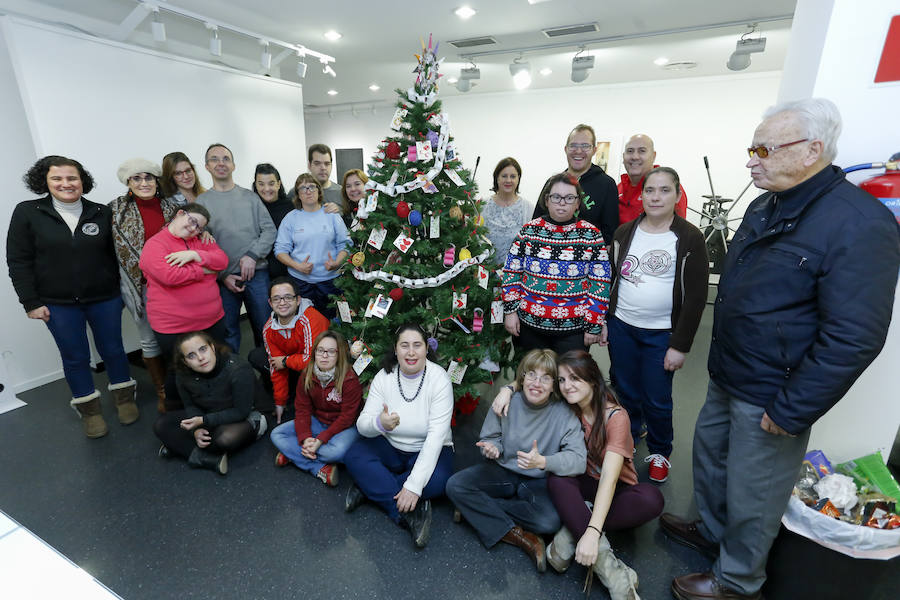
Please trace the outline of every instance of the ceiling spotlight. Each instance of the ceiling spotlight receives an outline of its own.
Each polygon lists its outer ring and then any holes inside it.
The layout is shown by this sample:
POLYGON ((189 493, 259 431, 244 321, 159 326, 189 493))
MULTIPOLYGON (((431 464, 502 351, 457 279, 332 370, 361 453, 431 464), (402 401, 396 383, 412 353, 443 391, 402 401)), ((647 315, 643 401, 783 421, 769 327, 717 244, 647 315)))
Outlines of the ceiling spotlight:
POLYGON ((166 42, 166 33, 165 24, 160 19, 159 7, 154 7, 153 10, 154 15, 153 20, 151 23, 152 33, 153 37, 156 42, 166 42))
POLYGON ((454 77, 450 77, 447 79, 447 83, 451 84, 455 84, 458 82, 458 78, 454 77))
POLYGON ((513 82, 516 89, 524 89, 530 86, 532 81, 529 62, 520 62, 521 56, 514 59, 512 63, 509 66, 509 71, 513 78, 513 82))
POLYGON ((342 38, 342 34, 334 30, 328 30, 324 35, 325 38, 331 41, 336 41, 342 38))
POLYGON ((327 94, 330 96, 334 96, 338 94, 338 91, 333 89, 331 89, 327 91, 327 94))
POLYGON ((548 68, 550 67, 546 67, 544 68, 543 68, 539 71, 540 75, 544 76, 544 77, 548 76, 552 73, 552 69, 548 68))
POLYGON ((336 73, 330 65, 326 63, 323 68, 323 74, 326 74, 331 76, 332 77, 336 77, 336 73))
POLYGON ((766 44, 766 38, 762 37, 754 39, 748 38, 757 30, 757 24, 752 24, 749 31, 743 34, 736 44, 736 48, 729 58, 726 64, 727 68, 733 71, 743 70, 749 67, 751 60, 750 54, 764 52, 766 44))
POLYGON ((574 56, 572 61, 571 80, 576 83, 585 81, 589 74, 589 70, 594 68, 594 56, 581 56, 579 55, 586 50, 582 47, 577 54, 574 56))
POLYGON ((222 56, 222 43, 218 36, 218 27, 215 25, 206 22, 206 28, 212 32, 212 36, 209 42, 209 50, 212 55, 217 56, 222 56))
POLYGON ((263 49, 260 60, 261 65, 263 69, 267 70, 271 69, 272 60, 272 56, 269 50, 269 42, 264 40, 258 40, 263 49))
POLYGON ((381 87, 374 83, 367 88, 373 92, 376 92, 381 89, 379 88, 381 87))
POLYGON ((298 57, 299 61, 297 65, 297 74, 300 79, 304 79, 306 75, 307 71, 308 65, 304 62, 305 54, 303 54, 298 51, 298 57))
POLYGON ((461 19, 466 20, 470 18, 476 14, 475 10, 468 6, 462 6, 453 12, 461 19))
POLYGON ((474 84, 473 81, 480 79, 480 69, 475 66, 467 68, 462 68, 458 79, 456 83, 456 88, 461 92, 468 92, 474 84))

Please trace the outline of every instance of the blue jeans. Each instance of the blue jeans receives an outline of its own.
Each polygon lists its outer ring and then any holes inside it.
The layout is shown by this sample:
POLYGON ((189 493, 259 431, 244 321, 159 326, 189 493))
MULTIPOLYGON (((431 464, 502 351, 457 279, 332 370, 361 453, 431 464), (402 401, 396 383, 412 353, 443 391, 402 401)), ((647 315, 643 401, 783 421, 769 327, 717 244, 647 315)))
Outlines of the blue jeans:
POLYGON ((257 269, 253 278, 245 282, 245 286, 242 292, 236 294, 227 289, 223 284, 219 284, 223 307, 226 332, 225 341, 235 354, 239 352, 241 339, 240 326, 240 310, 242 304, 246 306, 254 337, 254 345, 259 347, 262 343, 262 331, 271 313, 271 309, 268 303, 269 287, 270 281, 267 269, 257 269))
MULTIPOLYGON (((382 436, 371 438, 360 437, 348 450, 344 457, 344 463, 356 484, 366 497, 381 507, 395 523, 400 523, 400 517, 394 497, 401 489, 419 456, 418 452, 406 452, 396 449, 382 436)), ((453 472, 453 451, 451 446, 444 446, 430 478, 421 495, 422 501, 444 495, 446 483, 453 472)))
POLYGON ((630 416, 632 433, 636 446, 639 441, 642 421, 647 427, 647 445, 650 453, 669 457, 672 451, 673 434, 672 413, 673 409, 672 390, 673 372, 663 369, 664 358, 669 346, 671 330, 644 329, 632 326, 612 316, 607 319, 612 382, 622 404, 630 416))
POLYGON ((122 341, 121 326, 123 303, 120 295, 108 300, 84 304, 47 304, 51 316, 47 325, 60 351, 65 377, 74 399, 94 393, 95 388, 90 366, 90 349, 85 325, 90 325, 96 347, 104 362, 111 385, 131 381, 129 365, 122 341))
POLYGON ((291 276, 300 295, 313 303, 314 308, 330 320, 335 318, 336 314, 336 303, 330 299, 328 295, 338 295, 343 292, 334 285, 334 279, 313 283, 307 282, 291 276))
MULTIPOLYGON (((289 421, 281 424, 271 431, 270 438, 273 444, 289 459, 299 468, 313 475, 317 474, 326 464, 343 462, 344 456, 347 451, 359 437, 358 431, 352 426, 333 436, 328 442, 321 445, 317 452, 317 460, 311 460, 301 454, 301 447, 296 434, 294 421, 289 421)), ((310 421, 311 432, 314 437, 328 428, 311 414, 310 421)))

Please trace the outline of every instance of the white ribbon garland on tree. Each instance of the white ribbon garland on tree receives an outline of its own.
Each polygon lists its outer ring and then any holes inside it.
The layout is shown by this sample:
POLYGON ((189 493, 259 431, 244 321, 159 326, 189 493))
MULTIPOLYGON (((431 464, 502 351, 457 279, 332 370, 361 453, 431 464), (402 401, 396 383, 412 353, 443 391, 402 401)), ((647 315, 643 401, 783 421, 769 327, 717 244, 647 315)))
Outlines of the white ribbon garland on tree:
POLYGON ((446 271, 438 276, 426 278, 409 278, 380 270, 367 272, 360 269, 353 269, 352 273, 355 278, 361 281, 372 281, 377 279, 387 282, 393 283, 402 288, 417 289, 440 286, 455 278, 467 268, 484 262, 491 255, 491 250, 487 249, 477 256, 459 261, 446 271))

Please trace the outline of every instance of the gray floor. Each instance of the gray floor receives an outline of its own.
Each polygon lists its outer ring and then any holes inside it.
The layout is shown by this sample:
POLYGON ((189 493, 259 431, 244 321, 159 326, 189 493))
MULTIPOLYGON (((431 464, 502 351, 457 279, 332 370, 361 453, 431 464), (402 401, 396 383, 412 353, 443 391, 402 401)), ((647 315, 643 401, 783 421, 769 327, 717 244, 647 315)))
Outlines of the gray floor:
MULTIPOLYGON (((118 424, 106 393, 104 410, 111 432, 99 440, 87 440, 74 413, 67 407, 68 389, 61 380, 20 395, 29 405, 0 416, 0 508, 124 598, 269 598, 278 599, 308 593, 324 598, 567 598, 580 596, 585 570, 577 565, 564 575, 536 573, 519 549, 501 544, 487 552, 467 525, 454 525, 447 501, 438 501, 430 543, 425 550, 414 549, 408 535, 369 504, 348 515, 343 512, 343 498, 349 483, 345 471, 336 491, 294 468, 274 468, 275 448, 265 439, 231 458, 228 477, 189 469, 183 461, 157 459, 158 442, 152 432, 156 404, 145 370, 135 367, 142 417, 137 423, 124 428, 118 424)), ((692 511, 690 455, 693 426, 706 391, 705 361, 712 315, 708 310, 685 368, 675 378, 675 449, 669 481, 661 485, 668 511, 687 515, 692 511)), ((669 542, 653 522, 630 532, 609 536, 616 551, 640 575, 640 593, 644 599, 669 599, 672 577, 708 568, 710 561, 689 549, 669 542)), ((480 459, 473 444, 489 401, 483 401, 476 414, 462 419, 455 431, 457 469, 480 459)), ((828 577, 816 563, 787 552, 791 574, 780 578, 801 583, 828 577)), ((897 568, 889 581, 876 564, 880 593, 851 597, 896 598, 897 568)), ((647 480, 646 445, 640 444, 636 460, 640 480, 647 480)), ((770 592, 768 598, 813 597, 800 593, 770 592)), ((593 598, 608 597, 599 583, 594 586, 593 598)), ((98 389, 106 390, 105 376, 96 376, 98 389)), ((595 351, 605 371, 606 352, 595 351)))

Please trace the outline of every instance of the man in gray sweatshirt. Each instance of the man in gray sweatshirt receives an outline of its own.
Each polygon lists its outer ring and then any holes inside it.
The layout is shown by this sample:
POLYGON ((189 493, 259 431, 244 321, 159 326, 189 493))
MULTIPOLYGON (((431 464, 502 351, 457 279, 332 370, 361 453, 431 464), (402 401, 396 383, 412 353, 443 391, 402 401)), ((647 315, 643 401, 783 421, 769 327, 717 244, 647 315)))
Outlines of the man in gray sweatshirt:
POLYGON ((236 354, 240 348, 240 312, 242 304, 246 307, 253 332, 255 345, 262 344, 262 330, 269 315, 268 297, 269 279, 266 257, 272 249, 277 231, 273 222, 262 202, 256 194, 235 184, 232 177, 235 165, 232 153, 226 146, 217 143, 209 146, 205 158, 205 165, 213 179, 213 188, 197 197, 197 203, 205 206, 212 215, 207 227, 229 259, 228 267, 219 274, 220 292, 225 313, 226 342, 236 354))

